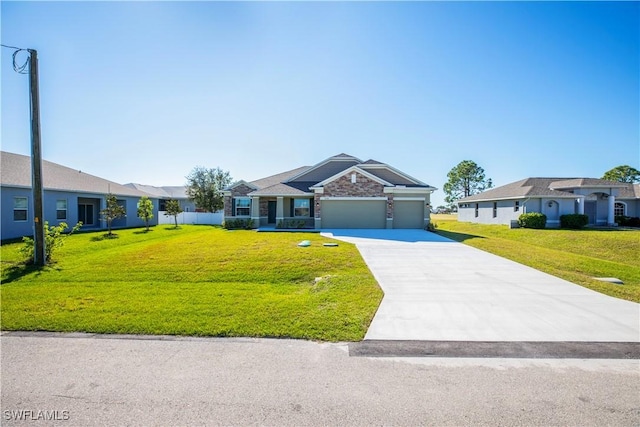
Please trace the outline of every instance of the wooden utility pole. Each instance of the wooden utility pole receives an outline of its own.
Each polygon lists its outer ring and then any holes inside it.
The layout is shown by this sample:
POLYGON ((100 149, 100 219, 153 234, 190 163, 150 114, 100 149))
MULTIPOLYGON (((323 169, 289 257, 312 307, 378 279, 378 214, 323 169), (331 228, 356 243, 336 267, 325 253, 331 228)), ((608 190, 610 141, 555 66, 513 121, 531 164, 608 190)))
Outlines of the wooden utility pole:
POLYGON ((39 103, 38 66, 37 51, 34 49, 28 49, 30 56, 30 85, 31 117, 32 185, 34 213, 34 265, 43 266, 46 264, 46 259, 44 222, 42 162, 41 147, 40 120, 39 103))

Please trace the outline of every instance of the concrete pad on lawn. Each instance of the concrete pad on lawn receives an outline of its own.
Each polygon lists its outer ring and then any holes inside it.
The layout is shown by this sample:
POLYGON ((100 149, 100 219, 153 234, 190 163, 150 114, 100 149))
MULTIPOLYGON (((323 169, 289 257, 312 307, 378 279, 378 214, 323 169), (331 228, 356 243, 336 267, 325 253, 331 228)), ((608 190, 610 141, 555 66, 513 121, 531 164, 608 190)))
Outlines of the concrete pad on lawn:
POLYGON ((366 335, 365 340, 500 341, 537 341, 640 342, 640 305, 604 295, 523 265, 422 230, 323 230, 323 235, 355 244, 385 293, 383 300, 366 335))

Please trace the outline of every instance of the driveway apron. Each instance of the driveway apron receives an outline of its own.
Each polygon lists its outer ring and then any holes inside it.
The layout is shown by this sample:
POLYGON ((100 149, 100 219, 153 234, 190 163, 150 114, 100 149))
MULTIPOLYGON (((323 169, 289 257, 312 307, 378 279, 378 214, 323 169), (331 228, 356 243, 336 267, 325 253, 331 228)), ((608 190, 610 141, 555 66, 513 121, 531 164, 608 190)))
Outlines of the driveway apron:
POLYGON ((607 296, 523 265, 462 244, 423 230, 324 230, 322 235, 355 244, 384 292, 384 297, 366 335, 365 340, 510 341, 640 342, 640 304, 607 296))

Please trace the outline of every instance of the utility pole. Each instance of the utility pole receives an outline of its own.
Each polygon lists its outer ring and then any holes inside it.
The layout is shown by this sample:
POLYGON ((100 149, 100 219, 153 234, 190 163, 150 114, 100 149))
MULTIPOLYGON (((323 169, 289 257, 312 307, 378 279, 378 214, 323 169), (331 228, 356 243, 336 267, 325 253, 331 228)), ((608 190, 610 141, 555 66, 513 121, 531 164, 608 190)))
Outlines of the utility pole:
POLYGON ((28 49, 30 56, 30 84, 31 118, 32 183, 34 214, 34 264, 43 267, 46 263, 44 220, 42 163, 40 124, 39 97, 38 72, 38 66, 37 51, 34 49, 28 49))

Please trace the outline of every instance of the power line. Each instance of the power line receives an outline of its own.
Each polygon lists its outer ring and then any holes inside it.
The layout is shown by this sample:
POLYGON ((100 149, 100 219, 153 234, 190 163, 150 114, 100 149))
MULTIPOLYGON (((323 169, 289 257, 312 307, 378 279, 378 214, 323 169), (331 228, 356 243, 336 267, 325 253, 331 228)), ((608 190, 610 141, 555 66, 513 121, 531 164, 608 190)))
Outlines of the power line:
POLYGON ((0 46, 13 49, 24 50, 29 50, 25 48, 21 48, 13 46, 2 44, 0 44, 0 46))
POLYGON ((13 67, 14 71, 20 74, 29 74, 27 68, 29 64, 32 49, 28 49, 12 46, 1 44, 1 46, 7 48, 14 49, 12 56, 13 63, 13 67), (17 55, 23 51, 29 52, 30 55, 26 58, 23 64, 18 65, 17 59, 17 55))

